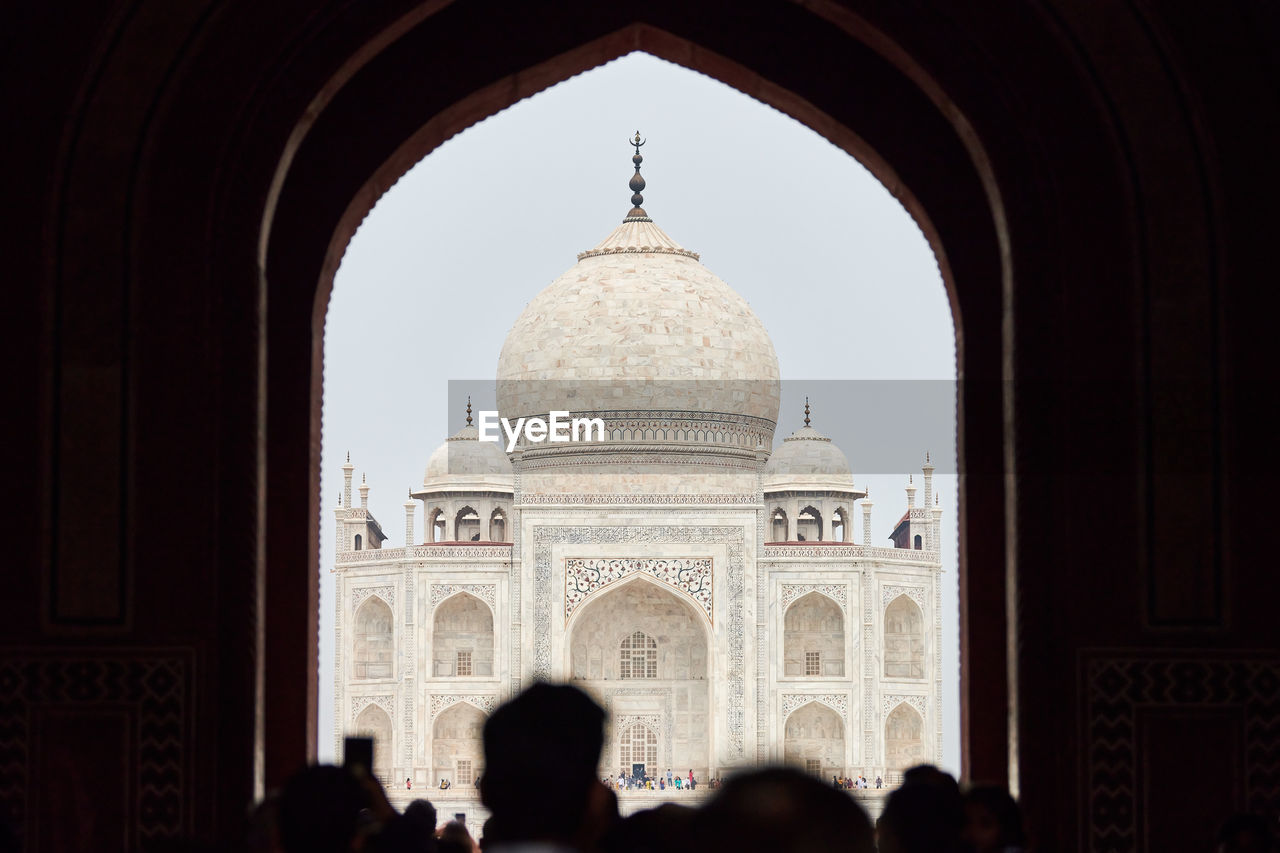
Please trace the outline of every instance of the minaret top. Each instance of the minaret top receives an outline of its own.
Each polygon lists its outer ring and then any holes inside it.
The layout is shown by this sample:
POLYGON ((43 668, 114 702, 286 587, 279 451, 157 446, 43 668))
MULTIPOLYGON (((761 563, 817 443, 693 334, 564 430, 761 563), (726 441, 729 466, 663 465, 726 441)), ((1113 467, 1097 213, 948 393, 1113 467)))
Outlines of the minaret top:
POLYGON ((648 215, 641 206, 643 202, 642 190, 646 187, 646 183, 640 172, 643 159, 639 149, 648 141, 642 139, 637 129, 634 139, 630 140, 630 144, 636 149, 632 158, 635 172, 628 184, 633 193, 631 199, 633 206, 623 221, 636 220, 650 221, 648 215))

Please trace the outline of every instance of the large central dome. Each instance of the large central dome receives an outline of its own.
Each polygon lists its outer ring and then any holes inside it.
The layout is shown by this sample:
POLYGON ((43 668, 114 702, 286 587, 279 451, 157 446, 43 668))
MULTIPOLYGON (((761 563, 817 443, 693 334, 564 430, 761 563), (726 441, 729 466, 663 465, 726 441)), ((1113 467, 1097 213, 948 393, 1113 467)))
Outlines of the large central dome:
POLYGON ((507 417, 544 414, 555 409, 574 412, 647 411, 720 413, 763 419, 776 424, 779 400, 779 372, 776 354, 766 329, 744 299, 699 262, 698 255, 679 246, 641 210, 638 189, 632 210, 618 228, 533 299, 514 324, 503 345, 497 369, 499 410, 507 417))

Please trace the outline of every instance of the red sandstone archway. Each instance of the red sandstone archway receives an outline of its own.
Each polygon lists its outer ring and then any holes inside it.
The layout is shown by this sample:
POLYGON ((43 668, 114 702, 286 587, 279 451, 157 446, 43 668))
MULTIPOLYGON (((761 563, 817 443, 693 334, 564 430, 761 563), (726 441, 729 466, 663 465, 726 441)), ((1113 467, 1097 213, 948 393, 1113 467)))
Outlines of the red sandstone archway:
MULTIPOLYGON (((440 37, 438 32, 402 20, 397 40, 351 73, 316 118, 298 126, 299 149, 281 165, 263 234, 270 285, 269 301, 288 300, 288 313, 270 310, 273 341, 310 336, 312 357, 306 375, 292 358, 269 375, 269 396, 296 394, 308 386, 312 405, 308 429, 313 438, 305 463, 313 486, 317 481, 321 335, 333 275, 350 236, 383 191, 438 144, 478 120, 571 75, 638 48, 711 75, 795 116, 864 162, 913 214, 934 250, 951 299, 961 376, 998 376, 998 340, 986 335, 978 347, 966 346, 965 317, 994 327, 999 317, 999 283, 1004 279, 995 228, 1001 219, 998 204, 979 173, 984 157, 958 128, 943 121, 936 104, 915 87, 904 88, 902 73, 868 50, 850 58, 885 89, 849 117, 855 128, 771 81, 748 63, 777 67, 759 56, 723 57, 689 39, 647 24, 632 24, 556 55, 548 44, 540 51, 520 50, 521 62, 536 60, 528 69, 506 61, 512 72, 455 101, 424 103, 420 93, 407 93, 402 63, 431 52, 422 41, 440 37), (927 164, 911 163, 908 170, 880 155, 873 139, 905 121, 935 139, 930 168, 944 173, 947 190, 932 207, 910 190, 903 176, 927 164), (333 187, 321 200, 330 238, 321 244, 316 205, 309 187, 322 178, 333 187), (394 114, 369 113, 368 102, 395 96, 398 106, 394 114), (296 301, 313 293, 310 322, 305 326, 296 301), (342 148, 342 182, 334 181, 334 155, 342 148), (955 240, 946 240, 938 222, 957 228, 955 240), (989 216, 972 217, 973 209, 988 209, 989 216)), ((998 778, 1004 771, 1004 726, 1002 678, 984 684, 980 699, 965 695, 962 725, 969 738, 963 749, 968 766, 977 761, 984 778, 998 778), (974 715, 974 703, 991 702, 991 713, 974 715)), ((961 389, 959 433, 962 461, 975 433, 966 430, 965 412, 996 408, 999 384, 971 380, 961 389)), ((986 650, 986 660, 1003 659, 1003 621, 998 611, 981 622, 962 625, 962 648, 986 650)), ((973 547, 992 548, 990 534, 1003 524, 993 494, 964 519, 989 531, 973 547)), ((961 528, 962 603, 970 586, 968 522, 961 528)), ((992 419, 980 442, 992 460, 1001 438, 992 419)), ((976 483, 999 492, 1002 482, 962 477, 961 500, 976 483)), ((273 706, 294 714, 310 712, 295 699, 279 696, 273 706)), ((292 412, 272 421, 272 432, 302 426, 292 412)), ((852 26, 852 22, 808 18, 807 24, 825 30, 852 26)), ((307 629, 308 646, 294 652, 315 661, 313 630, 307 629)), ((1001 590, 1003 573, 984 580, 983 590, 1001 590)), ((296 570, 297 552, 282 553, 283 542, 276 553, 296 570)), ((943 179, 936 173, 917 176, 926 188, 943 179)), ((314 534, 307 537, 310 562, 315 564, 314 534)), ((994 553, 981 565, 999 566, 994 553)), ((305 464, 300 455, 287 464, 305 464)))
MULTIPOLYGON (((10 233, 11 311, 15 393, 32 414, 17 419, 13 482, 35 484, 31 499, 14 501, 19 540, 4 601, 6 660, 22 678, 87 658, 86 671, 164 669, 172 758, 140 757, 128 736, 96 736, 74 752, 74 775, 42 773, 68 738, 15 734, 32 788, 23 822, 36 829, 36 802, 64 800, 82 780, 91 823, 119 837, 239 837, 246 800, 284 777, 314 749, 317 412, 322 291, 353 218, 400 172, 385 165, 424 127, 439 139, 547 84, 633 48, 702 70, 790 113, 853 153, 927 217, 946 264, 959 331, 964 751, 971 776, 999 780, 1013 759, 1040 836, 1081 848, 1124 837, 1163 850, 1190 838, 1200 812, 1260 807, 1268 795, 1250 763, 1271 717, 1250 721, 1243 739, 1232 721, 1260 695, 1234 674, 1275 653, 1266 562, 1245 557, 1230 524, 1265 502, 1268 427, 1226 377, 1262 386, 1275 378, 1264 349, 1273 315, 1270 200, 1280 179, 1264 128, 1274 121, 1275 14, 1267 4, 1090 4, 994 0, 978 13, 940 4, 849 0, 615 4, 562 0, 551 15, 539 4, 223 0, 199 4, 33 4, 9 15, 12 84, 0 89, 24 130, 13 136, 10 233), (1133 685, 1171 683, 1167 671, 1205 674, 1210 705, 1158 690, 1159 719, 1138 721, 1123 701, 1133 685), (122 791, 139 778, 164 778, 169 810, 94 795, 108 778, 122 791), (1142 786, 1098 754, 1158 758, 1142 786), (1233 783, 1191 789, 1179 782, 1185 765, 1233 783), (1019 727, 1015 753, 1005 735, 1010 702, 1019 727), (1086 531, 1125 530, 1100 549, 1086 531), (1025 618, 1005 630, 1005 612, 1054 618, 1025 618)), ((69 737, 140 710, 104 680, 58 723, 69 737)), ((38 710, 40 682, 19 681, 12 708, 38 710)), ((5 798, 19 814, 21 782, 5 798)))

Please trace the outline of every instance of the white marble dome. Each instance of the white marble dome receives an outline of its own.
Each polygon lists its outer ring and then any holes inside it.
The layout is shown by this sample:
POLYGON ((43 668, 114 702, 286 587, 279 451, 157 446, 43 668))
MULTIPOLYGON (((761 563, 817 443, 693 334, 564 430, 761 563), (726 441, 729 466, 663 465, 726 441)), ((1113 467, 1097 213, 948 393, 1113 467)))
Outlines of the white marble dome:
POLYGON ((580 254, 578 262, 534 298, 517 319, 503 344, 498 365, 498 408, 504 416, 527 416, 562 410, 578 413, 620 410, 719 413, 760 418, 776 424, 779 396, 779 367, 769 333, 744 299, 699 262, 697 254, 680 247, 642 212, 630 216, 595 248, 580 254))
POLYGON ((459 490, 466 483, 478 488, 486 486, 511 489, 513 481, 513 471, 511 463, 498 442, 479 442, 477 426, 467 425, 445 441, 430 456, 424 476, 424 488, 444 486, 459 490))
POLYGON ((766 491, 821 489, 853 489, 852 473, 847 457, 830 439, 812 427, 806 425, 785 438, 781 446, 772 453, 764 471, 764 487, 766 491))

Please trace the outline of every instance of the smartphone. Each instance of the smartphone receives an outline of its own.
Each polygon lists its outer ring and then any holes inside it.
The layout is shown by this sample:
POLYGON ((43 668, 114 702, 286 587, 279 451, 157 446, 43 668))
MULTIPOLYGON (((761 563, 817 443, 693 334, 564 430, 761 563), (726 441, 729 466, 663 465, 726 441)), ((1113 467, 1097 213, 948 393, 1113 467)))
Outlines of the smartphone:
POLYGON ((348 736, 344 738, 343 766, 354 771, 357 767, 361 768, 365 775, 372 775, 374 741, 372 737, 364 736, 348 736))

